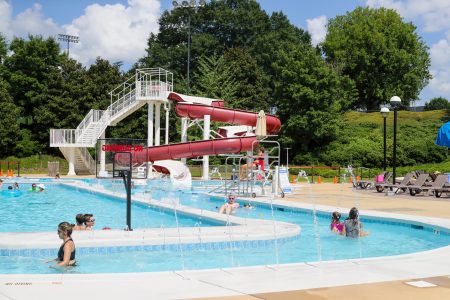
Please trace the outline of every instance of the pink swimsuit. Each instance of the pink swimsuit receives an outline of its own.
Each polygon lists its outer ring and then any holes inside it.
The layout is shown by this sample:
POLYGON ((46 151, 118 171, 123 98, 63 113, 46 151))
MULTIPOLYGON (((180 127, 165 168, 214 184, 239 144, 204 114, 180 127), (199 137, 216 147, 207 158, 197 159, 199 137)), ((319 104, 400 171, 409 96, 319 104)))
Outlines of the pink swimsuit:
POLYGON ((337 232, 341 233, 343 231, 344 225, 343 223, 332 223, 331 226, 331 230, 335 229, 337 232))

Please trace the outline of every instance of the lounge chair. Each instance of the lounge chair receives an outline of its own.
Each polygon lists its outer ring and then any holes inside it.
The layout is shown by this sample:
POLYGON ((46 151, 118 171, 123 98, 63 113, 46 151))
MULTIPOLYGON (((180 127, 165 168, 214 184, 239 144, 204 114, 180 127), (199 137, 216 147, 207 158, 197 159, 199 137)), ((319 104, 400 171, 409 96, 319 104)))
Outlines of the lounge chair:
MULTIPOLYGON (((380 182, 377 183, 375 180, 361 180, 356 182, 353 187, 364 189, 370 189, 374 187, 375 187, 376 184, 380 183, 380 182)), ((392 175, 392 172, 388 172, 388 173, 383 172, 382 175, 384 175, 383 181, 381 183, 387 183, 389 183, 388 182, 392 175)))
POLYGON ((443 189, 445 184, 448 183, 448 175, 438 174, 440 175, 437 175, 434 181, 429 185, 428 185, 424 188, 421 190, 426 191, 427 196, 430 192, 433 192, 438 199, 441 196, 436 196, 438 192, 439 191, 443 189))
POLYGON ((444 192, 448 197, 450 194, 450 182, 449 184, 448 182, 444 184, 442 188, 437 188, 434 190, 434 194, 436 198, 440 198, 444 192))
POLYGON ((428 186, 425 184, 428 179, 430 178, 429 174, 420 174, 419 176, 413 184, 413 185, 408 186, 409 191, 411 196, 415 196, 417 194, 422 192, 422 190, 427 188, 428 186))
POLYGON ((396 190, 395 191, 397 194, 400 190, 404 192, 406 191, 412 180, 416 174, 416 172, 410 172, 405 175, 403 179, 399 184, 383 183, 377 183, 375 186, 377 190, 377 192, 383 192, 386 188, 392 191, 396 190))

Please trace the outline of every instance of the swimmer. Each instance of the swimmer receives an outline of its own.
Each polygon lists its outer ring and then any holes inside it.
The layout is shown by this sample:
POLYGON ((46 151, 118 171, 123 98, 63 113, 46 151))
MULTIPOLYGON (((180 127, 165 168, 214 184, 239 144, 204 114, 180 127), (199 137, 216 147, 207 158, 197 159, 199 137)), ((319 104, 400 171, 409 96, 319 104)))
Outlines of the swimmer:
POLYGON ((36 183, 32 183, 31 188, 30 192, 31 191, 34 191, 32 192, 38 191, 37 188, 37 187, 36 183))
POLYGON ((63 222, 58 225, 58 236, 63 242, 59 249, 58 253, 57 262, 57 266, 73 266, 76 264, 75 257, 76 248, 75 250, 75 244, 71 237, 72 232, 73 228, 73 224, 67 222, 63 222))
POLYGON ((369 235, 369 232, 364 231, 362 222, 359 219, 359 213, 358 208, 354 207, 350 210, 348 218, 344 221, 343 226, 344 224, 343 233, 341 233, 347 237, 351 237, 354 238, 361 237, 369 235))
POLYGON ((235 212, 235 211, 240 205, 239 203, 235 202, 235 197, 233 194, 229 194, 227 203, 223 204, 220 208, 219 211, 219 213, 223 214, 221 213, 231 214, 235 212))
POLYGON ((93 227, 95 223, 95 219, 93 214, 84 214, 84 218, 85 230, 93 230, 93 227))
POLYGON ((253 209, 256 208, 249 203, 245 203, 243 206, 243 208, 249 209, 253 209))
POLYGON ((330 230, 336 233, 343 234, 344 226, 344 224, 340 222, 341 214, 338 212, 336 211, 332 213, 332 218, 330 226, 330 230))
POLYGON ((38 185, 39 191, 39 192, 43 192, 45 189, 45 185, 44 184, 40 184, 38 185))
POLYGON ((15 189, 19 189, 19 184, 16 182, 14 182, 13 187, 15 189))
POLYGON ((76 217, 76 224, 73 228, 73 230, 86 230, 86 226, 83 224, 85 220, 84 214, 77 214, 76 217))

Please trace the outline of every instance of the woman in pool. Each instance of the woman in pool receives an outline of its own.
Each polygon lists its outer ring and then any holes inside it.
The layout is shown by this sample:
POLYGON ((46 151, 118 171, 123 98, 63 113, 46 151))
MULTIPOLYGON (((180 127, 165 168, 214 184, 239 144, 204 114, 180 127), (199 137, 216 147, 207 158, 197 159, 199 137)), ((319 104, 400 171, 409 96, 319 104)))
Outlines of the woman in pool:
POLYGON ((332 213, 332 218, 330 226, 330 230, 336 233, 343 234, 344 226, 344 224, 340 222, 341 214, 338 212, 336 211, 332 213))
POLYGON ((231 193, 228 197, 228 201, 220 207, 219 212, 219 213, 223 214, 221 213, 231 214, 235 212, 235 211, 240 205, 239 203, 235 202, 235 196, 232 194, 231 193))
POLYGON ((93 215, 94 214, 84 214, 84 218, 85 230, 92 230, 95 223, 95 219, 93 215))
POLYGON ((63 240, 63 242, 59 249, 58 253, 57 262, 57 266, 73 266, 76 264, 75 257, 75 253, 76 251, 74 242, 71 237, 72 231, 74 225, 67 222, 61 222, 58 226, 58 232, 59 238, 63 240))
POLYGON ((76 224, 73 229, 74 230, 86 230, 86 226, 83 224, 85 220, 84 214, 77 214, 76 217, 76 224))
POLYGON ((359 213, 358 208, 354 207, 350 210, 348 218, 344 221, 344 226, 342 235, 346 235, 344 236, 354 238, 366 236, 370 233, 364 231, 363 228, 363 224, 360 222, 359 217, 359 213))

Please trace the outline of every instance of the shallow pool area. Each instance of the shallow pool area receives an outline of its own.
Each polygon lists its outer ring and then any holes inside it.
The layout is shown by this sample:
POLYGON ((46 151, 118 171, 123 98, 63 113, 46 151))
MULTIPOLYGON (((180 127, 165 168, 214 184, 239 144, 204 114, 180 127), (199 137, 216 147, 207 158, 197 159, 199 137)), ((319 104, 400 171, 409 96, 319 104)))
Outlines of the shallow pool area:
MULTIPOLYGON (((109 228, 114 229, 124 229, 126 222, 125 204, 123 197, 102 195, 92 190, 87 190, 60 183, 47 183, 46 188, 43 192, 35 192, 30 190, 30 184, 21 184, 21 190, 11 192, 3 190, 0 194, 0 219, 3 220, 0 227, 0 232, 30 232, 55 231, 58 224, 64 220, 75 224, 75 215, 79 213, 93 213, 96 219, 95 229, 109 228)), ((199 226, 200 219, 186 216, 181 213, 175 218, 174 211, 160 209, 141 203, 134 202, 132 206, 133 215, 132 221, 133 227, 140 228, 171 227, 190 227, 199 226)), ((219 224, 206 220, 202 220, 205 226, 214 226, 219 224)))
MULTIPOLYGON (((235 216, 218 215, 217 209, 224 201, 224 197, 207 195, 196 189, 190 191, 170 189, 164 190, 164 184, 156 185, 153 181, 151 185, 136 187, 132 212, 135 231, 131 233, 113 229, 109 238, 105 232, 79 233, 73 236, 77 244, 77 267, 66 269, 51 269, 45 261, 55 257, 59 242, 56 235, 45 238, 50 242, 33 247, 19 244, 11 245, 0 241, 0 273, 4 274, 101 273, 152 272, 287 264, 320 261, 327 261, 401 255, 445 247, 450 244, 449 228, 413 221, 363 215, 362 220, 366 229, 372 233, 367 237, 358 239, 349 239, 329 232, 330 211, 310 209, 278 199, 238 199, 238 203, 251 203, 252 209, 239 208, 235 216), (133 235, 133 243, 125 245, 129 235, 133 235), (116 239, 123 240, 125 244, 113 244, 116 239), (301 229, 297 234, 293 226, 301 229)), ((102 188, 97 180, 76 182, 70 186, 48 184, 47 194, 33 194, 16 203, 16 198, 9 199, 12 209, 1 208, 0 216, 17 215, 26 220, 25 207, 32 209, 32 215, 40 213, 45 204, 39 204, 46 200, 49 206, 59 210, 58 205, 79 209, 77 202, 86 202, 94 205, 91 211, 96 215, 96 219, 104 218, 106 227, 120 219, 115 228, 121 230, 125 214, 124 200, 99 193, 102 188), (65 197, 69 192, 81 195, 79 199, 71 194, 65 197)), ((20 227, 16 230, 13 222, 9 222, 1 232, 21 232, 20 227)), ((50 220, 53 232, 55 224, 65 215, 55 212, 57 220, 50 220)), ((41 213, 45 216, 38 222, 45 222, 46 213, 41 213)), ((40 240, 35 236, 31 236, 31 240, 40 240)), ((105 186, 107 191, 113 186, 105 186)))

